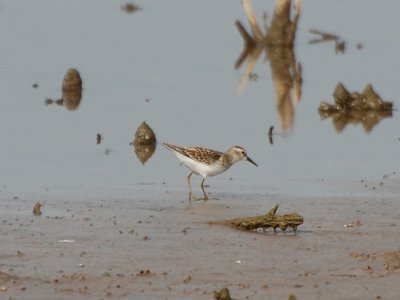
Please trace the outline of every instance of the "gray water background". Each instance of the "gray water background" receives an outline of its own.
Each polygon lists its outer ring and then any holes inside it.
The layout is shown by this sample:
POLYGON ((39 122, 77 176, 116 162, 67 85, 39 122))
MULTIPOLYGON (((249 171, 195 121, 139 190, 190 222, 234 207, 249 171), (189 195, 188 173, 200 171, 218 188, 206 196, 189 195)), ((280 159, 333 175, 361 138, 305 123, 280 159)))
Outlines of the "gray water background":
MULTIPOLYGON (((107 197, 158 198, 168 191, 182 192, 183 200, 187 191, 185 177, 188 173, 168 151, 159 145, 153 157, 143 166, 136 157, 130 142, 143 119, 153 128, 160 142, 168 142, 184 146, 203 146, 222 151, 235 144, 245 147, 250 157, 258 163, 259 168, 247 163, 239 163, 223 174, 207 180, 211 192, 220 198, 223 193, 257 193, 262 195, 325 196, 376 194, 381 196, 388 192, 379 183, 399 179, 400 124, 398 115, 400 51, 398 10, 400 5, 397 1, 304 1, 296 35, 295 54, 303 69, 302 95, 295 107, 295 117, 292 129, 284 133, 280 128, 269 62, 261 55, 253 72, 257 74, 257 81, 248 81, 243 93, 237 90, 246 65, 235 71, 234 64, 243 48, 243 42, 234 24, 239 19, 248 29, 248 24, 240 1, 154 1, 136 2, 142 9, 130 15, 120 9, 125 2, 113 1, 0 1, 0 8, 0 188, 2 196, 63 197, 107 197), (343 82, 350 91, 361 91, 370 82, 383 99, 395 102, 393 117, 381 121, 369 134, 359 125, 348 125, 341 134, 335 131, 331 119, 321 120, 317 110, 321 101, 333 102, 332 94, 337 82, 343 82), (44 104, 45 98, 60 98, 62 78, 70 67, 78 68, 83 80, 83 98, 77 110, 71 111, 61 106, 44 104), (334 42, 308 44, 315 36, 310 33, 311 28, 339 35, 346 43, 346 53, 335 53, 334 42), (275 128, 274 145, 268 144, 267 131, 272 124, 275 128), (103 143, 96 145, 96 132, 103 135, 103 143)), ((272 17, 274 1, 251 1, 259 22, 265 11, 272 17)))

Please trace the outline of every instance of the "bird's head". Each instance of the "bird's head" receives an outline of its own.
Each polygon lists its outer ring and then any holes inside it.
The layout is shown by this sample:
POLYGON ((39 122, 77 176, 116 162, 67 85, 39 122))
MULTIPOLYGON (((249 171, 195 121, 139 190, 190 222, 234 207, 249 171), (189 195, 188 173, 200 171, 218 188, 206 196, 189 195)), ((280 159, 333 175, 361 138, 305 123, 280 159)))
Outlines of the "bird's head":
POLYGON ((248 161, 249 162, 256 166, 258 166, 247 154, 245 149, 240 146, 232 146, 227 152, 231 157, 233 161, 234 162, 242 160, 248 161))

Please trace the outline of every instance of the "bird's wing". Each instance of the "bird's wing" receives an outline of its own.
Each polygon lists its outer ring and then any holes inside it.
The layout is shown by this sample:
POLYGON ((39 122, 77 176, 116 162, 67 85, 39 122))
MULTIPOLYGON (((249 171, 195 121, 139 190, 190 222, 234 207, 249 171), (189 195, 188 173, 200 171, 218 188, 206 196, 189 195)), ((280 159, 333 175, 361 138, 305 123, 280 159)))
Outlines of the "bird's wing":
POLYGON ((223 154, 221 152, 201 147, 186 147, 188 148, 184 148, 184 152, 182 153, 190 158, 203 163, 210 164, 220 159, 220 158, 223 154))
POLYGON ((219 158, 224 154, 221 152, 201 147, 182 147, 171 144, 165 143, 162 144, 168 149, 179 153, 194 160, 208 164, 210 164, 215 161, 220 159, 219 158))

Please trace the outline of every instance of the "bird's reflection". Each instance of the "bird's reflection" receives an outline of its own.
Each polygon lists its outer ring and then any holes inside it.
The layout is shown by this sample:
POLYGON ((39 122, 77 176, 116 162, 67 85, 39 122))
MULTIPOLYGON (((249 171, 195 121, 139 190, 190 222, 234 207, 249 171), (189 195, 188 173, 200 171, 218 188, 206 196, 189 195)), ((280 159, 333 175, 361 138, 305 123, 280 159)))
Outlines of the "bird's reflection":
POLYGON ((301 100, 302 86, 302 69, 301 64, 297 62, 294 50, 294 45, 296 32, 301 10, 301 0, 294 1, 294 15, 291 19, 292 4, 292 0, 277 0, 275 4, 275 10, 270 25, 265 24, 265 34, 260 28, 255 17, 251 6, 249 0, 243 0, 243 7, 246 13, 250 25, 251 35, 239 21, 235 23, 245 43, 243 51, 235 63, 235 69, 239 69, 247 58, 247 64, 245 72, 240 81, 239 86, 240 91, 244 90, 247 80, 254 78, 253 68, 261 53, 265 52, 266 58, 269 60, 270 64, 276 99, 277 109, 280 121, 280 128, 284 134, 293 127, 295 111, 294 106, 301 100))
POLYGON ((81 102, 82 96, 82 81, 81 77, 79 73, 75 68, 70 68, 66 73, 63 79, 62 84, 62 95, 60 99, 54 100, 48 97, 45 101, 46 105, 56 104, 61 106, 65 106, 69 111, 75 111, 79 106, 81 102))
POLYGON ((156 137, 154 132, 148 124, 144 120, 141 125, 137 129, 134 140, 131 144, 134 148, 134 152, 139 160, 143 165, 151 158, 155 151, 156 147, 156 137))
POLYGON ((366 132, 369 133, 381 120, 392 116, 392 102, 383 101, 379 95, 373 89, 372 85, 368 84, 362 93, 354 92, 350 93, 340 82, 336 87, 333 95, 335 103, 331 104, 322 101, 319 108, 319 112, 321 119, 332 117, 332 121, 335 128, 338 133, 341 133, 348 124, 361 124, 366 132))

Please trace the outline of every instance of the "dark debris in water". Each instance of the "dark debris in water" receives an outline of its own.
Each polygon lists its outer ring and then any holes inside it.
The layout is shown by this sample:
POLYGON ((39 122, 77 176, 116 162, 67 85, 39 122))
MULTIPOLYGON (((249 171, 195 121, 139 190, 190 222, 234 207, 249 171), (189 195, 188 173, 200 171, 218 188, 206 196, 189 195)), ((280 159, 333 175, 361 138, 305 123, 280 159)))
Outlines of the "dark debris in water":
POLYGON ((96 138, 96 143, 97 145, 101 143, 102 139, 102 135, 99 133, 97 133, 96 138))
POLYGON ((135 4, 131 3, 128 3, 124 4, 121 8, 121 10, 131 14, 138 11, 139 9, 140 11, 140 7, 135 4))
POLYGON ((342 83, 338 83, 333 94, 334 100, 334 104, 330 104, 322 101, 319 107, 319 112, 321 119, 332 117, 334 126, 339 133, 350 123, 355 124, 361 123, 366 132, 370 132, 381 120, 392 116, 392 109, 394 103, 382 100, 379 94, 375 92, 371 84, 367 84, 362 93, 356 92, 349 92, 342 83))
POLYGON ((346 49, 346 44, 344 40, 343 40, 338 36, 334 34, 319 31, 319 30, 312 29, 308 31, 312 34, 319 36, 318 38, 315 38, 309 41, 309 44, 317 44, 317 43, 333 41, 335 44, 335 53, 344 53, 346 49))
POLYGON ((270 145, 273 145, 273 132, 274 126, 270 126, 268 133, 268 138, 270 145))

